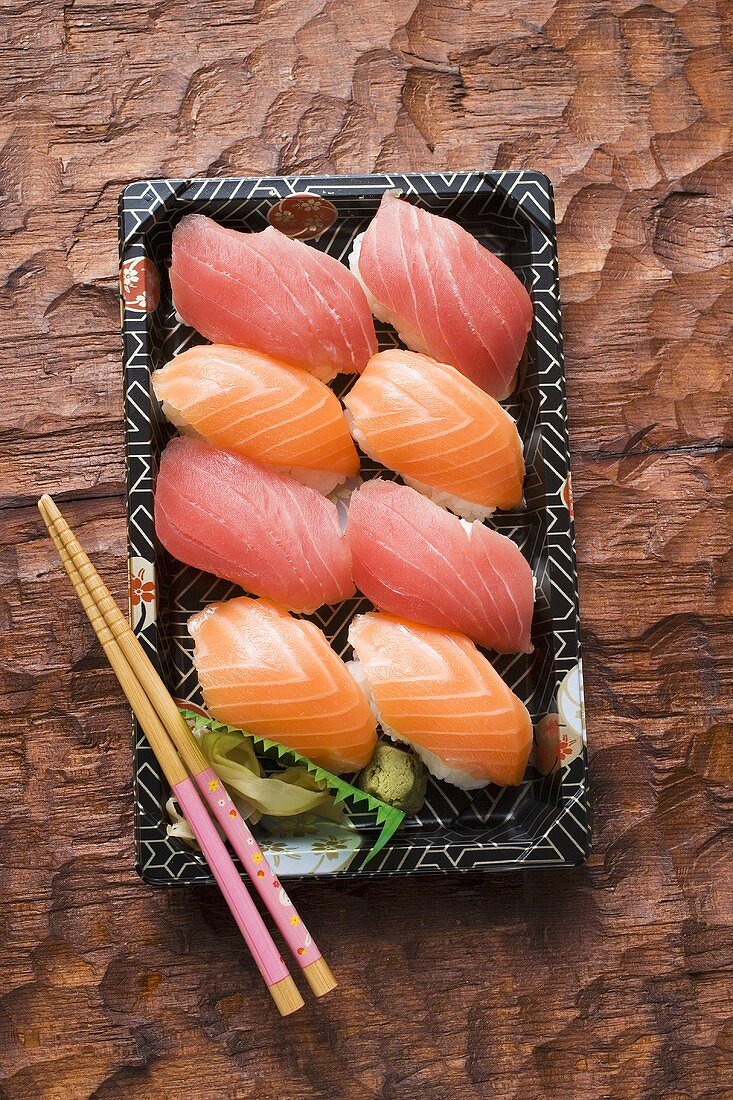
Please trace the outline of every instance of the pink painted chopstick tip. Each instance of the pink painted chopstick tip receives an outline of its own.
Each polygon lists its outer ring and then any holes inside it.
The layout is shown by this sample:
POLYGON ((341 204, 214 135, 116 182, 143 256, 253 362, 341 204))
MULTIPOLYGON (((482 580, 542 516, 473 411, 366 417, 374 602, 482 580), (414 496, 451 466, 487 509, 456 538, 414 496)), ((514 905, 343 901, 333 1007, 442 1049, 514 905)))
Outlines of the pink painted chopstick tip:
POLYGON ((239 813, 225 786, 212 767, 196 774, 194 778, 216 820, 224 832, 276 924, 295 960, 304 968, 321 958, 321 954, 284 888, 275 874, 246 823, 239 813))
POLYGON ((289 972, 254 903, 229 856, 228 852, 202 802, 192 778, 188 778, 174 785, 172 790, 195 836, 241 932, 267 985, 271 986, 289 977, 289 972))

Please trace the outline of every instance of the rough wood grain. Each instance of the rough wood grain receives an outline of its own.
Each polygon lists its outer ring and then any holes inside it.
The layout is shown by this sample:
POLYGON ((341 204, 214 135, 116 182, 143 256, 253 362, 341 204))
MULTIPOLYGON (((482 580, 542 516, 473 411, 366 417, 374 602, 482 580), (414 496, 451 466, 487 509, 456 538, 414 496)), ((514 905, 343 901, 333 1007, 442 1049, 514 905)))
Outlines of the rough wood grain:
POLYGON ((731 425, 733 31, 730 5, 721 1, 494 0, 269 0, 126 3, 104 0, 4 4, 0 60, 0 343, 4 384, 0 409, 0 654, 0 1097, 62 1100, 171 1097, 319 1100, 536 1100, 717 1100, 733 1091, 733 891, 731 887, 733 430, 731 425), (144 175, 492 167, 541 167, 556 182, 573 452, 595 829, 595 854, 579 872, 303 886, 297 899, 341 979, 341 993, 283 1023, 269 1016, 251 963, 214 891, 152 892, 132 871, 129 717, 35 516, 38 489, 57 491, 118 596, 123 590, 124 541, 115 204, 123 183, 144 175))

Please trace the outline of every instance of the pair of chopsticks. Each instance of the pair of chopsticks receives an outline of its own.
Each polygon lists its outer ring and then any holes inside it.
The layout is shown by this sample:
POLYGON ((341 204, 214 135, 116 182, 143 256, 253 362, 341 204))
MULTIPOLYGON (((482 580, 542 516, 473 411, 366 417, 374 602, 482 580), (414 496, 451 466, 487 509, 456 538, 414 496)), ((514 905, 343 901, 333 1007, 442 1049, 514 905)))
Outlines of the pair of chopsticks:
POLYGON ((289 1015, 305 1004, 206 807, 227 837, 316 996, 321 997, 336 986, 333 975, 214 769, 210 767, 186 722, 127 621, 50 496, 44 495, 37 504, 62 562, 120 684, 201 849, 281 1015, 289 1015))

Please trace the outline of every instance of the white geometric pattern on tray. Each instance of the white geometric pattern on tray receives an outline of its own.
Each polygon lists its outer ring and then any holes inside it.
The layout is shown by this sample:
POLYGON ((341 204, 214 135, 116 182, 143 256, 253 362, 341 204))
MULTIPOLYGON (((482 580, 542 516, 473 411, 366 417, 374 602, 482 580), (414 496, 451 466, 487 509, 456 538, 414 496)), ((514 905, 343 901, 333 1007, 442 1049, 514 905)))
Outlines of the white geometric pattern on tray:
MULTIPOLYGON (((516 540, 533 566, 537 580, 537 603, 533 628, 535 653, 494 657, 496 667, 526 703, 536 723, 558 709, 557 694, 579 663, 577 594, 573 526, 570 512, 567 425, 552 194, 547 178, 534 171, 322 178, 306 177, 204 180, 150 180, 128 186, 120 200, 120 263, 134 261, 160 283, 160 300, 151 311, 125 306, 123 318, 130 557, 145 562, 157 585, 157 602, 138 615, 137 633, 177 696, 196 702, 198 689, 184 622, 203 603, 235 593, 236 587, 173 562, 155 543, 152 520, 153 482, 158 451, 171 433, 150 398, 150 371, 200 338, 174 316, 166 273, 173 225, 193 209, 234 227, 256 231, 266 227, 268 209, 285 196, 305 192, 327 196, 339 211, 335 222, 312 245, 344 261, 356 235, 366 226, 385 190, 394 188, 431 210, 459 221, 514 269, 531 292, 536 316, 516 396, 506 403, 522 434, 527 467, 525 510, 495 515, 495 527, 516 540)), ((582 696, 577 746, 546 778, 530 767, 521 787, 465 792, 431 781, 424 810, 411 819, 362 873, 371 822, 357 815, 351 820, 368 834, 363 846, 337 873, 348 876, 495 869, 520 866, 572 865, 584 860, 589 844, 582 696)), ((137 866, 146 881, 160 885, 210 881, 208 870, 195 853, 165 836, 164 792, 156 762, 139 729, 134 729, 137 866)), ((371 605, 359 598, 312 615, 342 654, 347 652, 346 636, 351 615, 371 605)), ((378 324, 380 347, 397 344, 393 330, 378 324)), ((361 476, 395 476, 364 459, 361 476)), ((284 858, 277 871, 282 878, 302 872, 284 858)), ((341 377, 336 388, 341 395, 354 381, 341 377)), ((323 860, 316 873, 329 873, 328 860, 323 860)))

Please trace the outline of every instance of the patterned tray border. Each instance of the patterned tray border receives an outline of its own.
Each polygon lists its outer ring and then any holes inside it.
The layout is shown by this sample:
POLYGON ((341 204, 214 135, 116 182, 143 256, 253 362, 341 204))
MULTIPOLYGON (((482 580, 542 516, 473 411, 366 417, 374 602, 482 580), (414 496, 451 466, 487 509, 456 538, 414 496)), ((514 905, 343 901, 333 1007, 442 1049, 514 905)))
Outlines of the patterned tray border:
MULTIPOLYGON (((359 870, 365 855, 358 848, 333 865, 322 859, 304 873, 333 874, 348 878, 397 874, 501 870, 529 867, 575 866, 584 861, 590 849, 584 709, 579 643, 578 604, 553 198, 551 183, 541 172, 524 172, 385 175, 342 177, 271 177, 224 179, 146 180, 130 184, 120 196, 119 220, 121 304, 124 368, 129 553, 131 573, 131 614, 136 633, 153 661, 159 665, 156 605, 143 602, 154 590, 141 587, 154 580, 155 543, 152 523, 154 426, 150 412, 149 379, 153 364, 151 329, 159 299, 159 276, 150 251, 157 228, 171 206, 184 205, 187 211, 218 200, 272 203, 288 195, 307 192, 325 196, 378 194, 391 187, 420 197, 427 206, 444 213, 458 195, 498 193, 513 219, 523 219, 531 253, 531 290, 535 308, 536 367, 541 378, 539 421, 544 442, 547 513, 548 568, 551 574, 554 660, 558 686, 558 709, 563 713, 563 691, 570 700, 570 729, 577 743, 553 778, 559 779, 560 796, 555 806, 540 802, 531 837, 518 832, 511 819, 511 804, 506 805, 506 827, 468 837, 457 828, 428 834, 407 830, 395 837, 366 870, 359 870)), ((146 883, 164 886, 213 882, 205 864, 193 851, 166 837, 161 779, 156 762, 138 725, 133 721, 136 865, 146 883)), ((280 877, 302 876, 305 868, 281 859, 280 877)))

